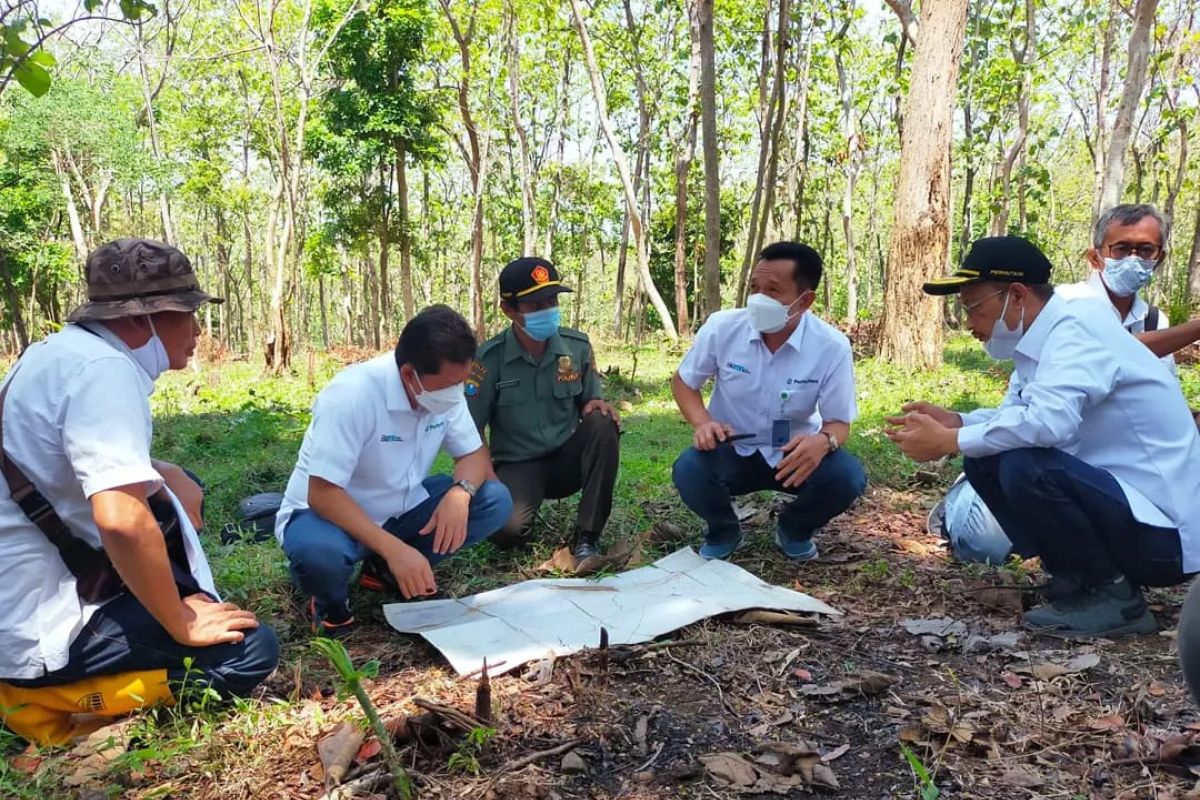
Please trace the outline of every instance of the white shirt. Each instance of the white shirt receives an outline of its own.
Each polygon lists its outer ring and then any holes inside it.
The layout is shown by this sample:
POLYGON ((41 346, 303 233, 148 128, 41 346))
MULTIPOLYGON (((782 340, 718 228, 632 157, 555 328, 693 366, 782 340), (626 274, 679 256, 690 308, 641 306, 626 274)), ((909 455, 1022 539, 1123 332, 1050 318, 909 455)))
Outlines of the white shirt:
MULTIPOLYGON (((1121 320, 1120 313, 1112 303, 1100 271, 1092 269, 1087 279, 1081 282, 1055 287, 1055 293, 1068 300, 1074 300, 1082 298, 1090 298, 1104 301, 1128 332, 1135 335, 1145 332, 1150 306, 1140 293, 1135 294, 1129 313, 1121 320)), ((1162 330, 1170 327, 1166 314, 1160 310, 1155 326, 1150 330, 1162 330)), ((1160 358, 1175 373, 1176 369, 1173 355, 1169 354, 1160 358)))
POLYGON ((715 378, 708 410, 713 419, 731 426, 736 433, 756 433, 754 438, 733 443, 739 455, 748 456, 758 450, 772 467, 778 464, 784 454, 770 444, 773 419, 789 419, 791 436, 816 433, 826 421, 852 423, 857 415, 851 345, 845 335, 807 311, 794 331, 775 353, 770 352, 759 333, 752 328, 745 308, 717 311, 703 324, 677 372, 683 382, 698 392, 709 378, 715 378))
MULTIPOLYGON (((96 548, 101 544, 89 500, 95 493, 132 484, 144 484, 149 495, 162 486, 162 478, 152 465, 150 455, 152 424, 148 396, 153 390, 153 381, 133 359, 124 343, 100 323, 89 323, 90 331, 72 324, 29 348, 8 378, 16 377, 5 400, 3 428, 4 449, 48 500, 71 532, 96 548)), ((0 644, 0 678, 32 679, 66 666, 69 646, 100 604, 86 604, 78 597, 74 578, 51 543, 10 498, 8 487, 0 475, 0 644)), ((172 497, 181 526, 191 571, 199 586, 215 595, 211 573, 192 524, 176 498, 172 497)))
POLYGON ((1159 359, 1122 327, 1113 314, 1101 310, 1110 302, 1087 299, 1069 301, 1053 296, 1018 343, 1014 359, 1015 368, 1006 395, 999 408, 963 414, 957 442, 965 456, 982 457, 1024 447, 1056 448, 1112 475, 1121 486, 1135 519, 1145 524, 1179 529, 1185 573, 1200 570, 1200 436, 1178 384, 1159 359))
POLYGON ((290 478, 276 523, 275 535, 282 544, 288 520, 295 511, 308 508, 308 478, 313 475, 343 488, 372 520, 378 524, 418 506, 429 496, 421 484, 428 476, 439 449, 443 447, 456 459, 478 450, 483 445, 464 398, 449 414, 435 416, 412 406, 403 387, 394 356, 390 353, 344 369, 319 393, 313 405, 311 422, 306 432, 295 468, 290 478))

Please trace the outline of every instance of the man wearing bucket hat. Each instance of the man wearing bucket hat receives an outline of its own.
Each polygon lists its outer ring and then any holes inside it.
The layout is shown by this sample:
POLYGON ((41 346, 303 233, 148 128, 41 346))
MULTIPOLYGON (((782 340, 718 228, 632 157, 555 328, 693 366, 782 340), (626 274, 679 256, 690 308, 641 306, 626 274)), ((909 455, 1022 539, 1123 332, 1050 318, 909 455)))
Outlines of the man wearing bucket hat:
POLYGON ((74 730, 73 713, 115 716, 143 705, 174 701, 173 690, 183 683, 211 686, 223 695, 246 695, 273 670, 278 658, 278 639, 249 612, 220 601, 195 529, 201 526, 202 492, 181 468, 150 458, 152 424, 148 398, 160 373, 187 366, 199 331, 193 314, 204 302, 222 302, 201 291, 187 256, 171 246, 143 239, 120 239, 96 249, 87 260, 88 302, 72 311, 64 328, 29 348, 0 385, 0 636, 0 720, 23 737, 44 744, 65 742, 74 730))
POLYGON ((1044 591, 1046 603, 1024 614, 1027 627, 1064 636, 1080 637, 1152 632, 1157 626, 1138 587, 1176 585, 1200 568, 1200 474, 1193 468, 1200 458, 1200 437, 1173 376, 1145 345, 1130 337, 1104 300, 1085 298, 1068 301, 1056 295, 1050 282, 1051 264, 1034 244, 1018 237, 1003 236, 976 240, 956 274, 924 284, 930 295, 959 294, 970 331, 993 359, 1015 361, 1008 392, 998 408, 959 414, 922 401, 905 405, 903 416, 890 417, 889 437, 910 457, 921 462, 962 452, 966 478, 998 521, 1018 556, 1039 557, 1050 580, 1044 591))
POLYGON ((480 431, 489 428, 489 443, 496 473, 512 494, 514 508, 510 520, 491 541, 508 546, 523 544, 543 499, 581 494, 572 542, 573 555, 580 561, 599 552, 600 537, 610 515, 619 459, 619 416, 602 398, 602 384, 588 336, 560 325, 559 294, 573 290, 563 285, 555 265, 542 258, 526 257, 510 261, 499 275, 500 308, 513 324, 481 346, 465 388, 471 413, 480 431))

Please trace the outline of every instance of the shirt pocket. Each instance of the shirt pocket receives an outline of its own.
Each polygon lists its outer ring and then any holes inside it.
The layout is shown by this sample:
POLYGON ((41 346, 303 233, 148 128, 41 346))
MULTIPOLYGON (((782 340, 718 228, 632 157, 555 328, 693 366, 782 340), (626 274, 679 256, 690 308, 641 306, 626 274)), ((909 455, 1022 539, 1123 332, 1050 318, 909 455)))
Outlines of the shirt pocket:
POLYGON ((582 393, 583 387, 582 380, 566 381, 560 381, 556 379, 554 385, 553 392, 553 396, 558 399, 563 399, 576 397, 582 393))
POLYGON ((794 384, 781 390, 780 395, 786 392, 787 396, 786 400, 781 399, 786 417, 808 417, 816 413, 819 400, 820 383, 808 383, 794 384))
POLYGON ((502 386, 497 386, 496 395, 496 405, 499 407, 510 407, 517 406, 529 400, 530 391, 523 381, 513 385, 502 386))

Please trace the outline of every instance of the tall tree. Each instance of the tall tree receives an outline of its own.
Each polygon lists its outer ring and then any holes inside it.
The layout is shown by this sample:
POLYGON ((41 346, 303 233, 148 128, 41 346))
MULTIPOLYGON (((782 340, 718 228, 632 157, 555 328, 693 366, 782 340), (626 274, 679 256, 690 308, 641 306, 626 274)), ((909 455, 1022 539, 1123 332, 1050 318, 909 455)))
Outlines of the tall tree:
POLYGON ((1124 186, 1125 158, 1132 131, 1134 115, 1138 108, 1146 81, 1146 75, 1151 43, 1150 39, 1158 6, 1158 0, 1137 0, 1133 17, 1133 29, 1129 40, 1127 68, 1121 99, 1104 162, 1103 179, 1097 196, 1094 210, 1096 214, 1119 203, 1124 186))
POLYGON ((890 362, 913 367, 934 367, 942 362, 942 315, 940 302, 923 294, 922 283, 945 273, 949 263, 951 228, 950 185, 950 154, 955 90, 968 10, 968 0, 944 0, 922 3, 918 33, 913 27, 909 0, 887 0, 899 13, 906 34, 917 38, 905 107, 900 160, 887 267, 880 356, 890 362))
POLYGON ((697 16, 700 58, 700 87, 705 189, 705 237, 703 283, 703 307, 702 314, 705 318, 721 308, 721 272, 720 265, 721 243, 720 158, 716 118, 717 113, 714 27, 714 0, 695 0, 694 12, 697 16))

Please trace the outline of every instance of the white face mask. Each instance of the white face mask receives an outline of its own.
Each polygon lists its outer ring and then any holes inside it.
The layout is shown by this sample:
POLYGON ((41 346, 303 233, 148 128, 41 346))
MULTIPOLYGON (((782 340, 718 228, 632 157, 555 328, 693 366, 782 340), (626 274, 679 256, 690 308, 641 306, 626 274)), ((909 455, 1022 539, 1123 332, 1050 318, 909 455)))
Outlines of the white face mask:
POLYGON ((746 305, 751 327, 759 333, 775 333, 786 327, 793 317, 800 314, 789 314, 790 305, 786 306, 779 301, 764 294, 758 293, 749 295, 746 305))
POLYGON ((170 360, 164 344, 156 331, 152 317, 147 316, 151 331, 151 337, 144 345, 131 349, 132 356, 148 375, 152 381, 170 368, 170 360))
POLYGON ((1122 259, 1105 258, 1102 273, 1102 279, 1107 288, 1114 294, 1121 297, 1132 296, 1145 287, 1152 279, 1157 262, 1132 255, 1122 259))
POLYGON ((998 360, 1007 360, 1013 358, 1019 342, 1024 334, 1024 308, 1022 307, 1020 320, 1016 329, 1009 329, 1004 319, 1011 294, 1006 293, 1004 304, 1001 313, 994 326, 991 338, 984 345, 984 349, 991 358, 998 360))
POLYGON ((414 370, 413 374, 417 384, 421 391, 416 394, 416 402, 427 412, 434 415, 442 415, 451 411, 460 403, 464 401, 464 383, 458 383, 438 390, 426 390, 414 370))

